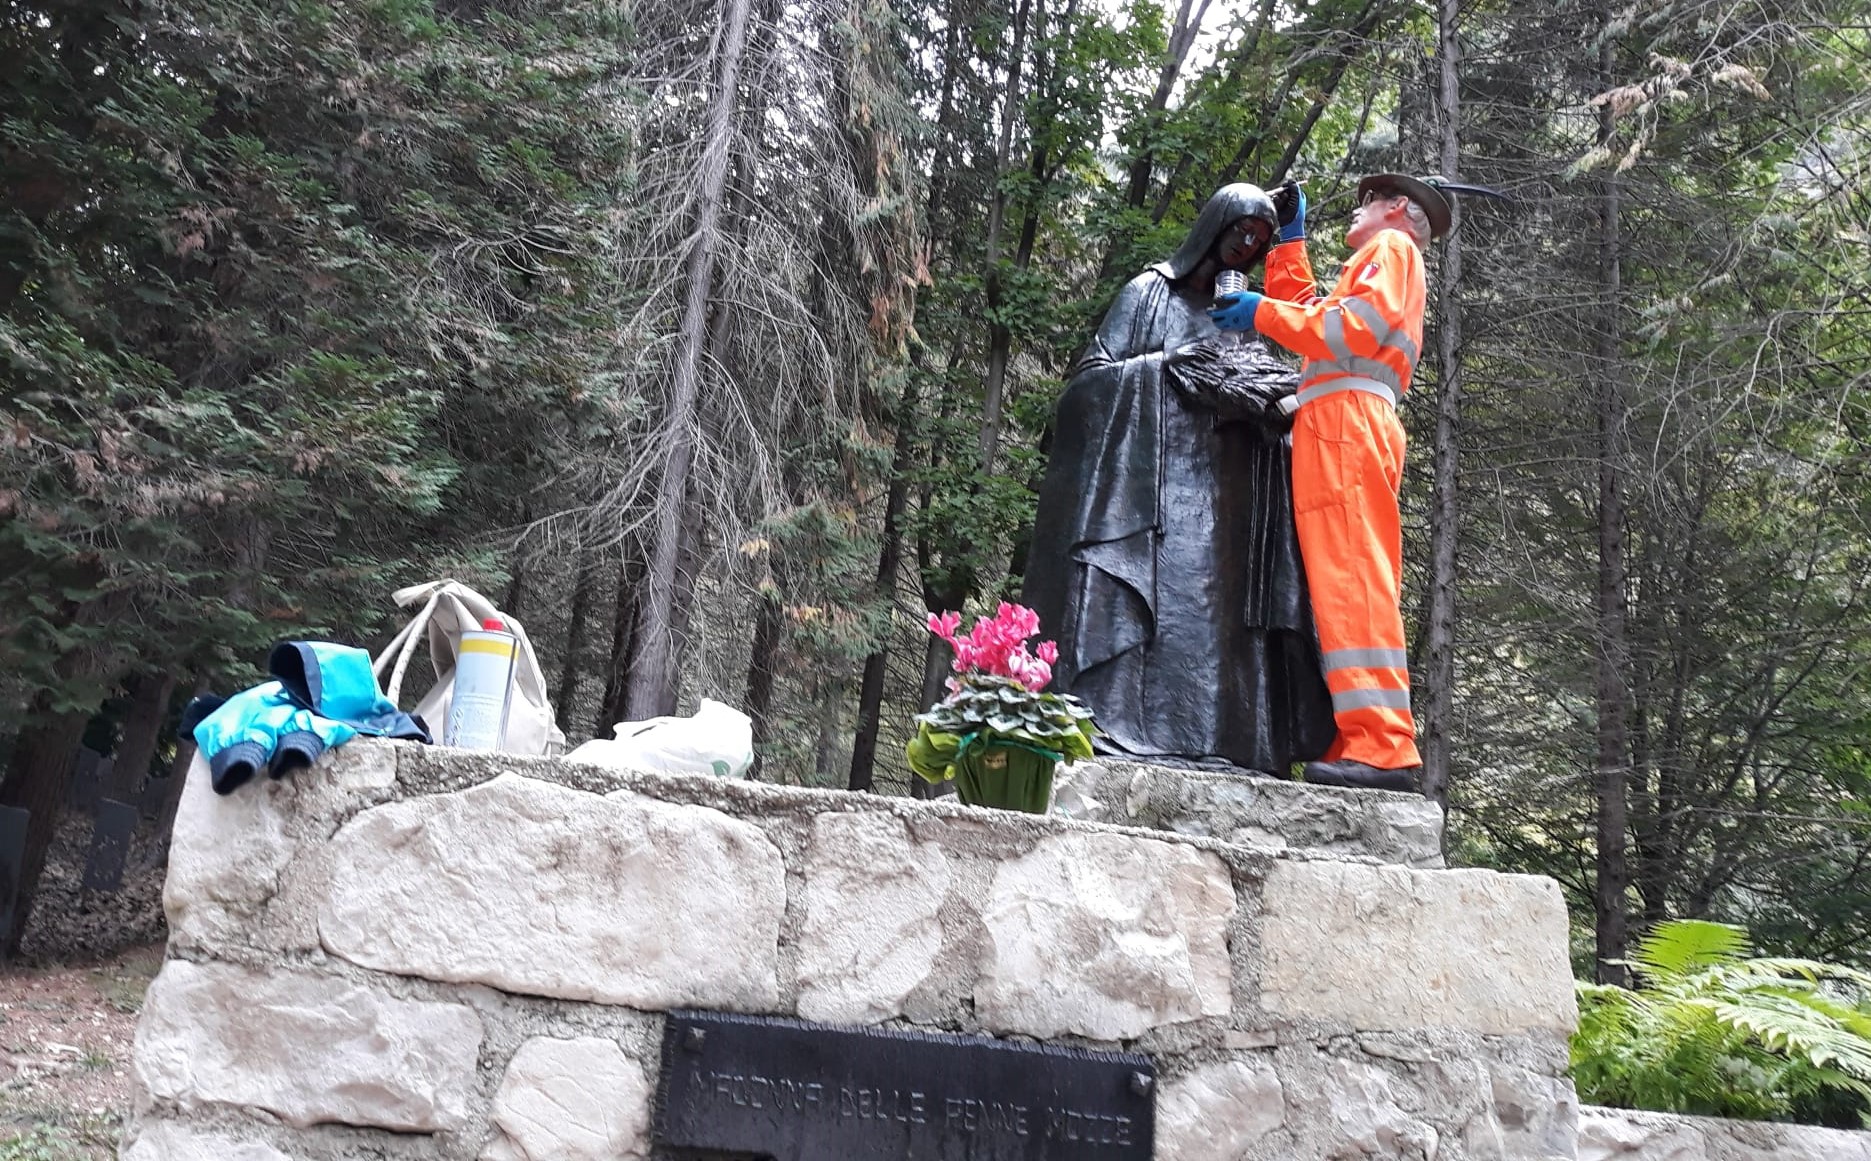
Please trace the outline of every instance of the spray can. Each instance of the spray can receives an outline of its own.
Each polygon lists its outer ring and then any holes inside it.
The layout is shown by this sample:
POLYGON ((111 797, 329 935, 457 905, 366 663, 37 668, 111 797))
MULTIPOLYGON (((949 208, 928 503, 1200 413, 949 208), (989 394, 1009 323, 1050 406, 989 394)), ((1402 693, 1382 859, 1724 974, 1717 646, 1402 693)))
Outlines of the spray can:
POLYGON ((443 735, 443 744, 465 749, 496 750, 503 746, 517 650, 517 639, 498 618, 484 619, 482 629, 463 632, 457 650, 453 690, 443 735))
MULTIPOLYGON (((1215 297, 1219 298, 1225 295, 1244 293, 1248 288, 1248 279, 1244 273, 1230 269, 1223 269, 1217 275, 1215 281, 1215 297)), ((1234 342, 1239 345, 1248 341, 1248 332, 1238 331, 1232 333, 1234 342)))

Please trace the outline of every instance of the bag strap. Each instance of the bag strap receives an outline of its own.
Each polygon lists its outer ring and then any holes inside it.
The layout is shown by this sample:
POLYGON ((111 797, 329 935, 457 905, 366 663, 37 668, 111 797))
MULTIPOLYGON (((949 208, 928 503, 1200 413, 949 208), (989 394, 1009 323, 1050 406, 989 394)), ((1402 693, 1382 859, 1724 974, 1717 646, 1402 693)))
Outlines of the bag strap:
POLYGON ((422 606, 373 663, 373 671, 389 700, 400 703, 401 688, 407 668, 417 649, 427 642, 438 675, 452 669, 459 638, 442 629, 434 614, 443 600, 450 602, 457 633, 478 627, 486 617, 500 617, 517 639, 514 684, 529 703, 541 707, 549 706, 544 677, 528 634, 518 621, 503 612, 478 591, 451 579, 404 588, 393 595, 397 603, 407 607, 422 601, 422 606), (382 681, 385 669, 391 669, 387 684, 382 681))
POLYGON ((426 636, 423 632, 441 595, 437 590, 429 595, 428 600, 373 664, 373 672, 382 685, 383 670, 394 654, 395 663, 388 683, 383 685, 384 694, 389 701, 400 705, 401 688, 405 673, 417 646, 426 636))

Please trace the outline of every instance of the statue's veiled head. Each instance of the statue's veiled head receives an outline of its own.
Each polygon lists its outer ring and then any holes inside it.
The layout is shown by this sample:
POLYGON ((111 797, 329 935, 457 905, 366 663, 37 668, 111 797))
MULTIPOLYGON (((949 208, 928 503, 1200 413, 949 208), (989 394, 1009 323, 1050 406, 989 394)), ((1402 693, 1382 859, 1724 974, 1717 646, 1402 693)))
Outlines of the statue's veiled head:
POLYGON ((1186 278, 1208 258, 1213 257, 1218 268, 1248 269, 1263 257, 1277 228, 1277 215, 1270 196, 1259 187, 1248 183, 1234 183, 1222 187, 1209 198, 1179 249, 1158 267, 1175 280, 1186 278))

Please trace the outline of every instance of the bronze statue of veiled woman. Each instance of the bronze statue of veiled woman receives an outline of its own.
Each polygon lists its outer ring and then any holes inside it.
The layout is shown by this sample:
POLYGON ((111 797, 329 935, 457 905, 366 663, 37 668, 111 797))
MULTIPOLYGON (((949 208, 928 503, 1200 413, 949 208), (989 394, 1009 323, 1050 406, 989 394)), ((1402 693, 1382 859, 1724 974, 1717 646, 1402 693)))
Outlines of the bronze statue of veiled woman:
POLYGON ((1093 707, 1108 751, 1142 758, 1163 757, 1287 776, 1291 763, 1320 757, 1336 730, 1316 644, 1292 515, 1290 468, 1277 399, 1295 390, 1298 376, 1255 339, 1220 334, 1207 317, 1218 272, 1247 269, 1262 260, 1275 227, 1273 204, 1257 186, 1232 183, 1213 194, 1178 251, 1125 285, 1072 374, 1060 402, 1028 560, 1024 599, 1060 646, 1053 688, 1079 695, 1093 707))

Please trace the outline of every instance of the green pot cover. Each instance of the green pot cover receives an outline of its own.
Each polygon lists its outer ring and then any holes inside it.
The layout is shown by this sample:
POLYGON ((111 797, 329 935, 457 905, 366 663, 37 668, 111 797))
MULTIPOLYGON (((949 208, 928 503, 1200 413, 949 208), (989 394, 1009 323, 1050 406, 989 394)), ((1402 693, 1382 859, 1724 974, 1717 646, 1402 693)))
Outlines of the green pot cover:
POLYGON ((965 804, 1044 814, 1048 811, 1057 758, 1019 744, 1006 744, 980 739, 966 746, 957 756, 954 763, 958 796, 965 804))

